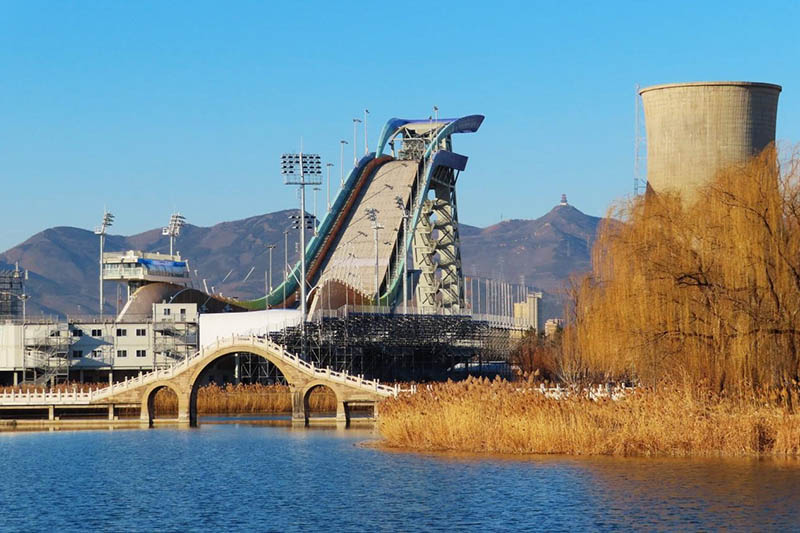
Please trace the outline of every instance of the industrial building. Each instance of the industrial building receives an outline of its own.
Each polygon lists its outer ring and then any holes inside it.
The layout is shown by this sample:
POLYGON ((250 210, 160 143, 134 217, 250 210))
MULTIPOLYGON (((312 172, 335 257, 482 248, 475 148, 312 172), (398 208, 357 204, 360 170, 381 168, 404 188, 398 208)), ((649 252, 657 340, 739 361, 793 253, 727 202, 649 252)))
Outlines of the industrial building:
POLYGON ((777 109, 781 86, 767 83, 727 81, 664 84, 643 88, 640 92, 645 115, 647 143, 647 176, 648 190, 655 192, 680 192, 686 201, 691 202, 697 188, 709 182, 719 170, 732 165, 744 163, 775 141, 777 109))

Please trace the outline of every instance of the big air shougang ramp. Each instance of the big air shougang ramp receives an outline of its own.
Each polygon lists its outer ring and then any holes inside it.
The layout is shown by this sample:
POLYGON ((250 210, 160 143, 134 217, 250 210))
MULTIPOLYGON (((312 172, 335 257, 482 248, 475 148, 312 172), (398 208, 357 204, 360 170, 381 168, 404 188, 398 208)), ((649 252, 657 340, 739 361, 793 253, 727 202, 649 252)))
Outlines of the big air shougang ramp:
MULTIPOLYGON (((483 115, 470 115, 461 118, 424 120, 391 119, 383 128, 376 152, 365 155, 350 173, 327 214, 318 227, 318 234, 309 241, 305 251, 307 269, 306 278, 309 310, 334 309, 346 303, 365 303, 392 306, 401 300, 404 262, 409 261, 409 270, 416 269, 422 273, 414 295, 417 305, 451 306, 455 309, 464 304, 461 291, 455 184, 459 174, 465 168, 467 157, 452 152, 451 134, 477 131, 483 120, 483 115), (374 209, 378 226, 376 239, 375 224, 367 214, 374 209), (408 232, 405 231, 404 212, 408 213, 408 232), (391 149, 391 155, 382 152, 391 149)), ((298 307, 301 269, 299 260, 287 277, 287 281, 274 289, 267 298, 234 303, 251 310, 298 307)))

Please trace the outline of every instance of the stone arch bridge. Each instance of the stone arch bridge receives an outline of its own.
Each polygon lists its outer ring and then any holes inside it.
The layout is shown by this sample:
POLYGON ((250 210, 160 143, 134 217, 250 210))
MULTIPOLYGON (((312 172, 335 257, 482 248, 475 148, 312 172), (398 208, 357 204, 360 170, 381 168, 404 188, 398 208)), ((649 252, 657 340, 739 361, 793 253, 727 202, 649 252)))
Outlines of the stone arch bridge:
POLYGON ((372 405, 376 416, 378 403, 383 399, 398 395, 399 388, 382 385, 377 381, 367 380, 350 374, 317 367, 284 350, 284 348, 266 338, 254 336, 232 336, 217 341, 177 364, 95 390, 84 392, 33 392, 0 394, 0 407, 7 408, 19 407, 48 408, 51 419, 56 408, 97 408, 106 406, 112 419, 115 407, 141 406, 140 417, 143 423, 153 425, 153 405, 156 392, 165 387, 175 392, 178 399, 178 422, 192 426, 197 425, 197 392, 201 375, 207 367, 220 358, 233 353, 246 352, 262 357, 275 365, 285 378, 291 390, 293 423, 307 424, 309 420, 308 400, 311 390, 319 386, 329 387, 336 396, 336 422, 349 423, 349 408, 356 405, 372 405))

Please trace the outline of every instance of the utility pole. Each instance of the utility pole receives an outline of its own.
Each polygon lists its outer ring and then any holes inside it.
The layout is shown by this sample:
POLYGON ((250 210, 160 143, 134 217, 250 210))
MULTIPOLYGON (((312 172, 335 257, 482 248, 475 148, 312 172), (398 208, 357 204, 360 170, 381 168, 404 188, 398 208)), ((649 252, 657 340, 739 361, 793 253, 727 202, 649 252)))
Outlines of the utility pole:
POLYGON ((344 167, 343 162, 344 146, 349 143, 345 140, 340 140, 340 187, 343 187, 344 183, 344 167))
POLYGON ((353 145, 354 161, 354 167, 358 166, 357 149, 357 125, 363 121, 357 118, 353 118, 353 135, 354 141, 353 145))
POLYGON ((365 108, 364 113, 364 131, 365 151, 365 155, 369 154, 368 143, 368 118, 369 110, 365 108))
POLYGON ((368 219, 372 222, 372 228, 374 231, 375 253, 375 283, 376 305, 380 306, 379 279, 379 230, 385 227, 378 222, 377 217, 378 210, 374 208, 368 208, 366 211, 368 219))
POLYGON ((95 229, 95 234, 99 235, 100 239, 99 276, 99 313, 101 321, 103 317, 104 299, 104 286, 103 263, 104 244, 107 228, 113 225, 114 215, 104 209, 104 214, 100 226, 95 229))
POLYGON ((266 294, 265 301, 265 309, 269 309, 269 304, 268 300, 270 295, 272 291, 272 255, 273 249, 276 247, 273 243, 267 246, 269 256, 268 267, 268 281, 265 285, 266 294))
POLYGON ((306 319, 306 286, 305 231, 307 218, 305 208, 305 187, 309 185, 314 186, 320 185, 322 173, 320 156, 316 154, 300 154, 282 154, 281 159, 281 172, 285 178, 285 184, 298 186, 300 190, 301 201, 299 218, 301 270, 300 289, 300 306, 302 314, 301 329, 301 334, 304 335, 304 326, 306 319))

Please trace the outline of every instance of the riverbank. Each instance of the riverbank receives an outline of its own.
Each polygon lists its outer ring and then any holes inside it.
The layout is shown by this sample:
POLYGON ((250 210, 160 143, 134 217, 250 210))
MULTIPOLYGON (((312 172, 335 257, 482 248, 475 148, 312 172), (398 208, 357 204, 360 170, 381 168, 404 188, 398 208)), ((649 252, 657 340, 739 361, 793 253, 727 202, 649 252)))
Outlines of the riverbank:
POLYGON ((713 397, 699 390, 681 390, 672 388, 640 389, 621 400, 592 400, 578 396, 559 400, 546 398, 528 383, 469 379, 462 382, 438 384, 414 394, 387 400, 381 404, 378 426, 385 447, 425 451, 451 451, 484 453, 649 456, 797 456, 800 452, 800 416, 768 398, 745 401, 713 397))

